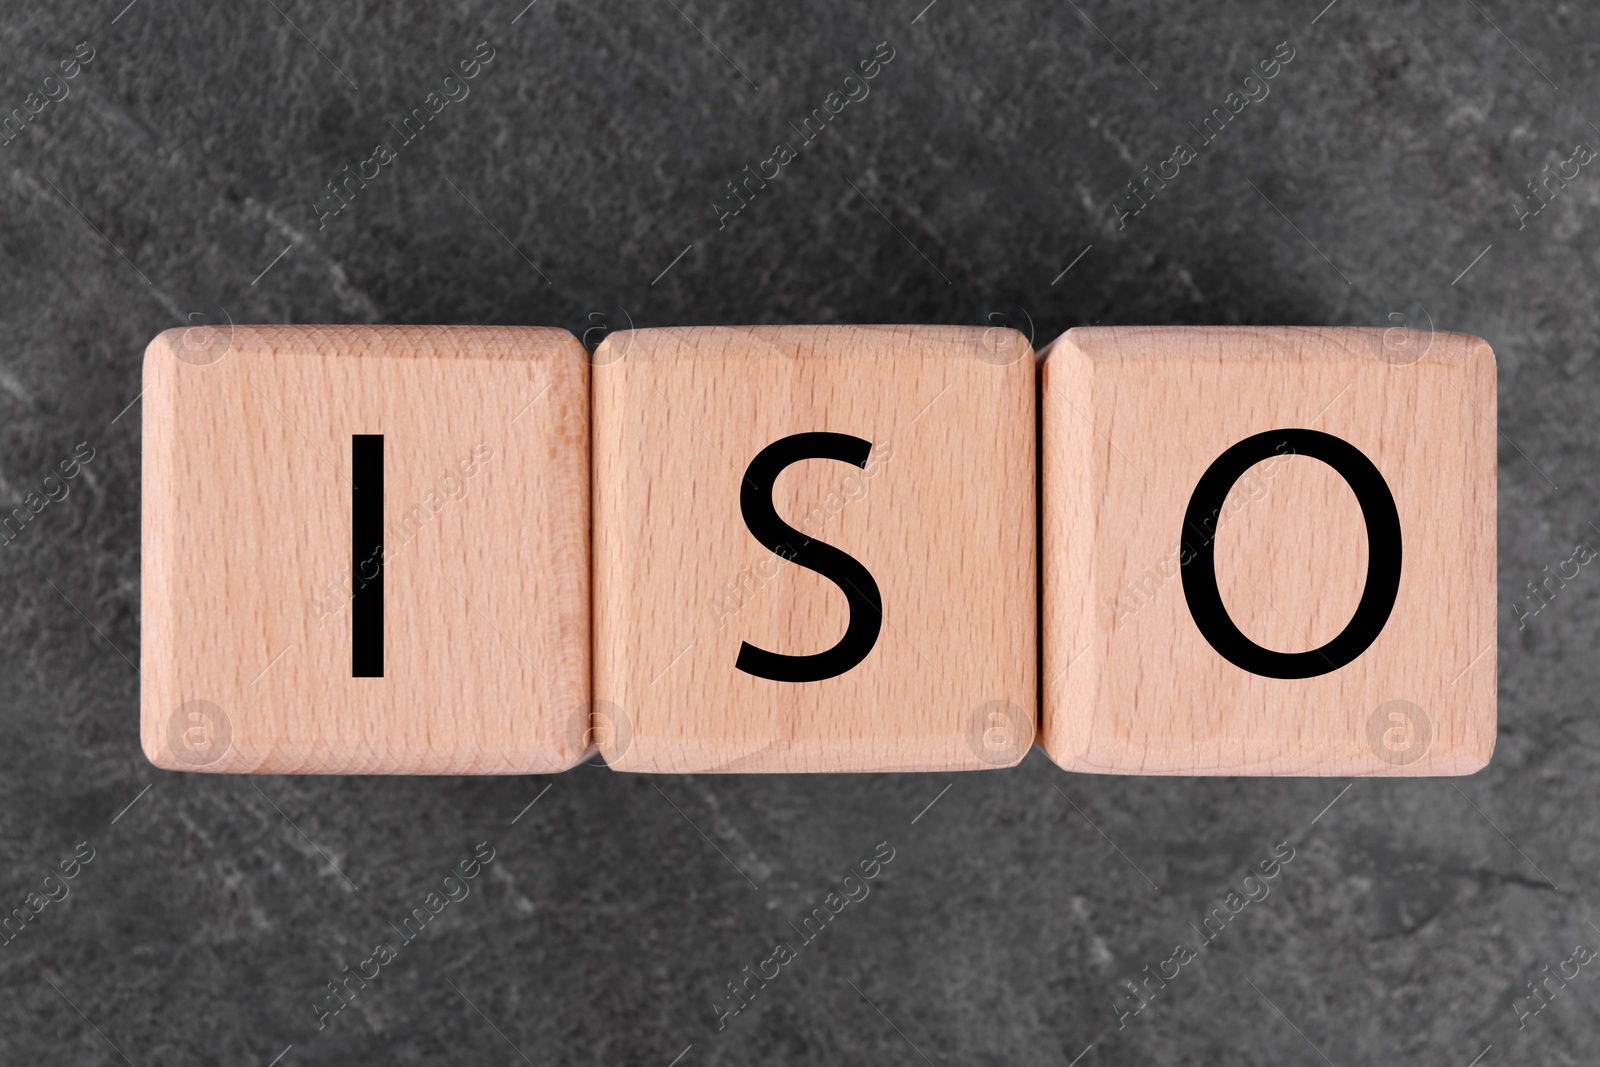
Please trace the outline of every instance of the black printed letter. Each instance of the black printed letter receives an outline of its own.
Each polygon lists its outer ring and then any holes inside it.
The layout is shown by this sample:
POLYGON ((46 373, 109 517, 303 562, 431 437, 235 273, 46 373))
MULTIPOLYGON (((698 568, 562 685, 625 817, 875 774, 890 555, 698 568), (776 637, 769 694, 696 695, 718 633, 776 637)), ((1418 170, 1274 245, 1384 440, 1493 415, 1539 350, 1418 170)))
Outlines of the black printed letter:
POLYGON ((872 651, 882 625, 881 591, 864 565, 838 549, 807 537, 785 523, 777 514, 772 503, 773 487, 780 472, 797 461, 814 458, 832 459, 864 468, 872 446, 867 440, 834 432, 808 432, 785 437, 764 448, 751 462, 744 476, 739 499, 745 523, 759 543, 787 559, 832 580, 845 594, 851 611, 846 632, 837 644, 824 652, 800 656, 771 653, 743 641, 735 666, 740 671, 773 681, 794 682, 818 681, 843 674, 858 664, 872 651))
POLYGON ((1184 545, 1190 552, 1181 569, 1183 589, 1194 623, 1215 651, 1235 665, 1254 674, 1278 679, 1305 679, 1336 671, 1362 654, 1378 638, 1396 602, 1401 574, 1401 529, 1395 501, 1380 471, 1360 450, 1340 438, 1319 431, 1291 428, 1256 434, 1228 448, 1208 468, 1195 487, 1184 517, 1184 545), (1365 587, 1355 612, 1345 629, 1320 648, 1298 653, 1284 653, 1266 649, 1247 638, 1232 621, 1220 596, 1215 568, 1215 525, 1228 494, 1237 479, 1256 463, 1283 454, 1307 455, 1328 464, 1348 482, 1362 508, 1368 540, 1368 560, 1365 587))

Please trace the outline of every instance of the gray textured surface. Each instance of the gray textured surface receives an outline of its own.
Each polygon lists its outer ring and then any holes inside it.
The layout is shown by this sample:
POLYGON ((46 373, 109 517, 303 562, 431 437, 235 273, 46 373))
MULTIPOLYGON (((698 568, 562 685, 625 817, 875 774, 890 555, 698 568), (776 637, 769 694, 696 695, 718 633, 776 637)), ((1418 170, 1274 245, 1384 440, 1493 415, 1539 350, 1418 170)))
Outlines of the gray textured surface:
POLYGON ((1524 183, 1589 141, 1600 15, 1580 4, 1338 2, 1261 5, 972 3, 816 4, 597 2, 486 3, 338 8, 296 3, 5 4, 0 32, 0 111, 10 111, 85 39, 97 56, 0 156, 0 496, 16 501, 83 440, 97 453, 70 491, 0 553, 0 896, 9 911, 82 839, 98 854, 0 959, 0 1063, 268 1064, 416 1063, 659 1064, 796 1063, 1061 1064, 1100 1064, 1469 1063, 1591 1063, 1600 983, 1590 967, 1522 1030, 1511 1007, 1527 981, 1592 943, 1600 822, 1593 817, 1600 578, 1588 568, 1521 630, 1511 610, 1525 583, 1596 532, 1595 214, 1600 182, 1591 166, 1520 231, 1524 183), (1315 824, 1344 781, 1095 779, 1061 774, 1036 751, 1017 771, 965 776, 638 778, 589 767, 543 779, 225 779, 153 771, 137 746, 138 651, 139 413, 139 353, 153 333, 217 305, 239 320, 591 324, 589 313, 625 307, 636 323, 984 321, 987 312, 1026 308, 1041 344, 1069 325, 1092 323, 1390 324, 1391 312, 1489 338, 1500 363, 1501 730, 1493 766, 1466 781, 1359 781, 1315 824), (1119 1033, 1118 982, 1157 960, 1281 841, 1297 849, 1269 895, 1119 1033), (482 839, 498 853, 475 887, 319 1034, 311 1003, 482 839), (881 840, 897 850, 872 891, 719 1033, 709 1005, 881 840), (759 159, 884 39, 897 51, 871 90, 721 232, 713 211, 723 182, 759 159), (497 58, 358 200, 319 232, 309 203, 486 38, 497 58), (1210 149, 1123 230, 1109 205, 1282 40, 1297 56, 1210 149))

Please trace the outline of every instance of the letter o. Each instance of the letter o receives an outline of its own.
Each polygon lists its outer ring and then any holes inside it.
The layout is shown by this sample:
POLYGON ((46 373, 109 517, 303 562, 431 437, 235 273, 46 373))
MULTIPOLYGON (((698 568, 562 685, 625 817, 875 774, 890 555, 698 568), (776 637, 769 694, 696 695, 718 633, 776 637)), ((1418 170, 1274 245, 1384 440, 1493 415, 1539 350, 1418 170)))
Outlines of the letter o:
POLYGON ((1398 596, 1402 555, 1401 527, 1394 498, 1380 471, 1359 449, 1338 437, 1315 430, 1286 428, 1253 435, 1228 448, 1210 465, 1195 486, 1184 515, 1184 534, 1203 538, 1181 570, 1184 594, 1194 622, 1213 649, 1234 665, 1260 676, 1283 679, 1305 679, 1333 672, 1357 658, 1376 640, 1386 623, 1398 596), (1365 520, 1368 543, 1368 561, 1365 585, 1356 610, 1344 630, 1318 649, 1293 653, 1276 652, 1251 641, 1236 627, 1220 597, 1215 568, 1215 537, 1205 533, 1205 520, 1219 512, 1232 486, 1254 464, 1285 452, 1319 459, 1339 473, 1354 492, 1365 520))

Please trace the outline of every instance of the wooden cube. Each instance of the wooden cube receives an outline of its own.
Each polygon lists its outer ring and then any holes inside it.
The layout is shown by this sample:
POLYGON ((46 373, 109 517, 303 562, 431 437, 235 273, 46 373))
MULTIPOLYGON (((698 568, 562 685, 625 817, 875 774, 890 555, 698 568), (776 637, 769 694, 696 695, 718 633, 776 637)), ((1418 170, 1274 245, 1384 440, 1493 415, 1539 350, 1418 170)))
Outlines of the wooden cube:
POLYGON ((542 773, 567 769, 585 756, 589 743, 588 360, 565 330, 524 328, 327 326, 168 330, 149 345, 144 363, 142 741, 150 760, 167 769, 271 773, 542 773))
POLYGON ((1399 330, 1163 327, 1073 329, 1048 348, 1042 373, 1042 746, 1060 767, 1078 771, 1141 774, 1336 775, 1444 775, 1469 773, 1487 764, 1496 733, 1496 408, 1493 352, 1478 338, 1399 330))
POLYGON ((613 769, 652 772, 768 772, 950 770, 1014 765, 1033 742, 1036 700, 1035 368, 1029 342, 1014 331, 941 327, 836 326, 655 329, 611 335, 595 357, 595 684, 598 745, 613 769))

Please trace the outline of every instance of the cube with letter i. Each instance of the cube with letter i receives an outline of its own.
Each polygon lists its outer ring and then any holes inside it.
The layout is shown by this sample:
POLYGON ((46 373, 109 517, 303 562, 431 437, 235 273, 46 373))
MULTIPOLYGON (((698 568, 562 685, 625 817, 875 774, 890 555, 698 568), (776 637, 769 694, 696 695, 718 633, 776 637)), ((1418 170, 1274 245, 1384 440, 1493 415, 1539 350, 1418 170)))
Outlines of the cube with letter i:
POLYGON ((142 742, 153 763, 170 769, 269 773, 543 773, 567 769, 589 748, 588 358, 573 336, 555 329, 455 327, 223 327, 167 331, 149 345, 144 363, 142 742))

